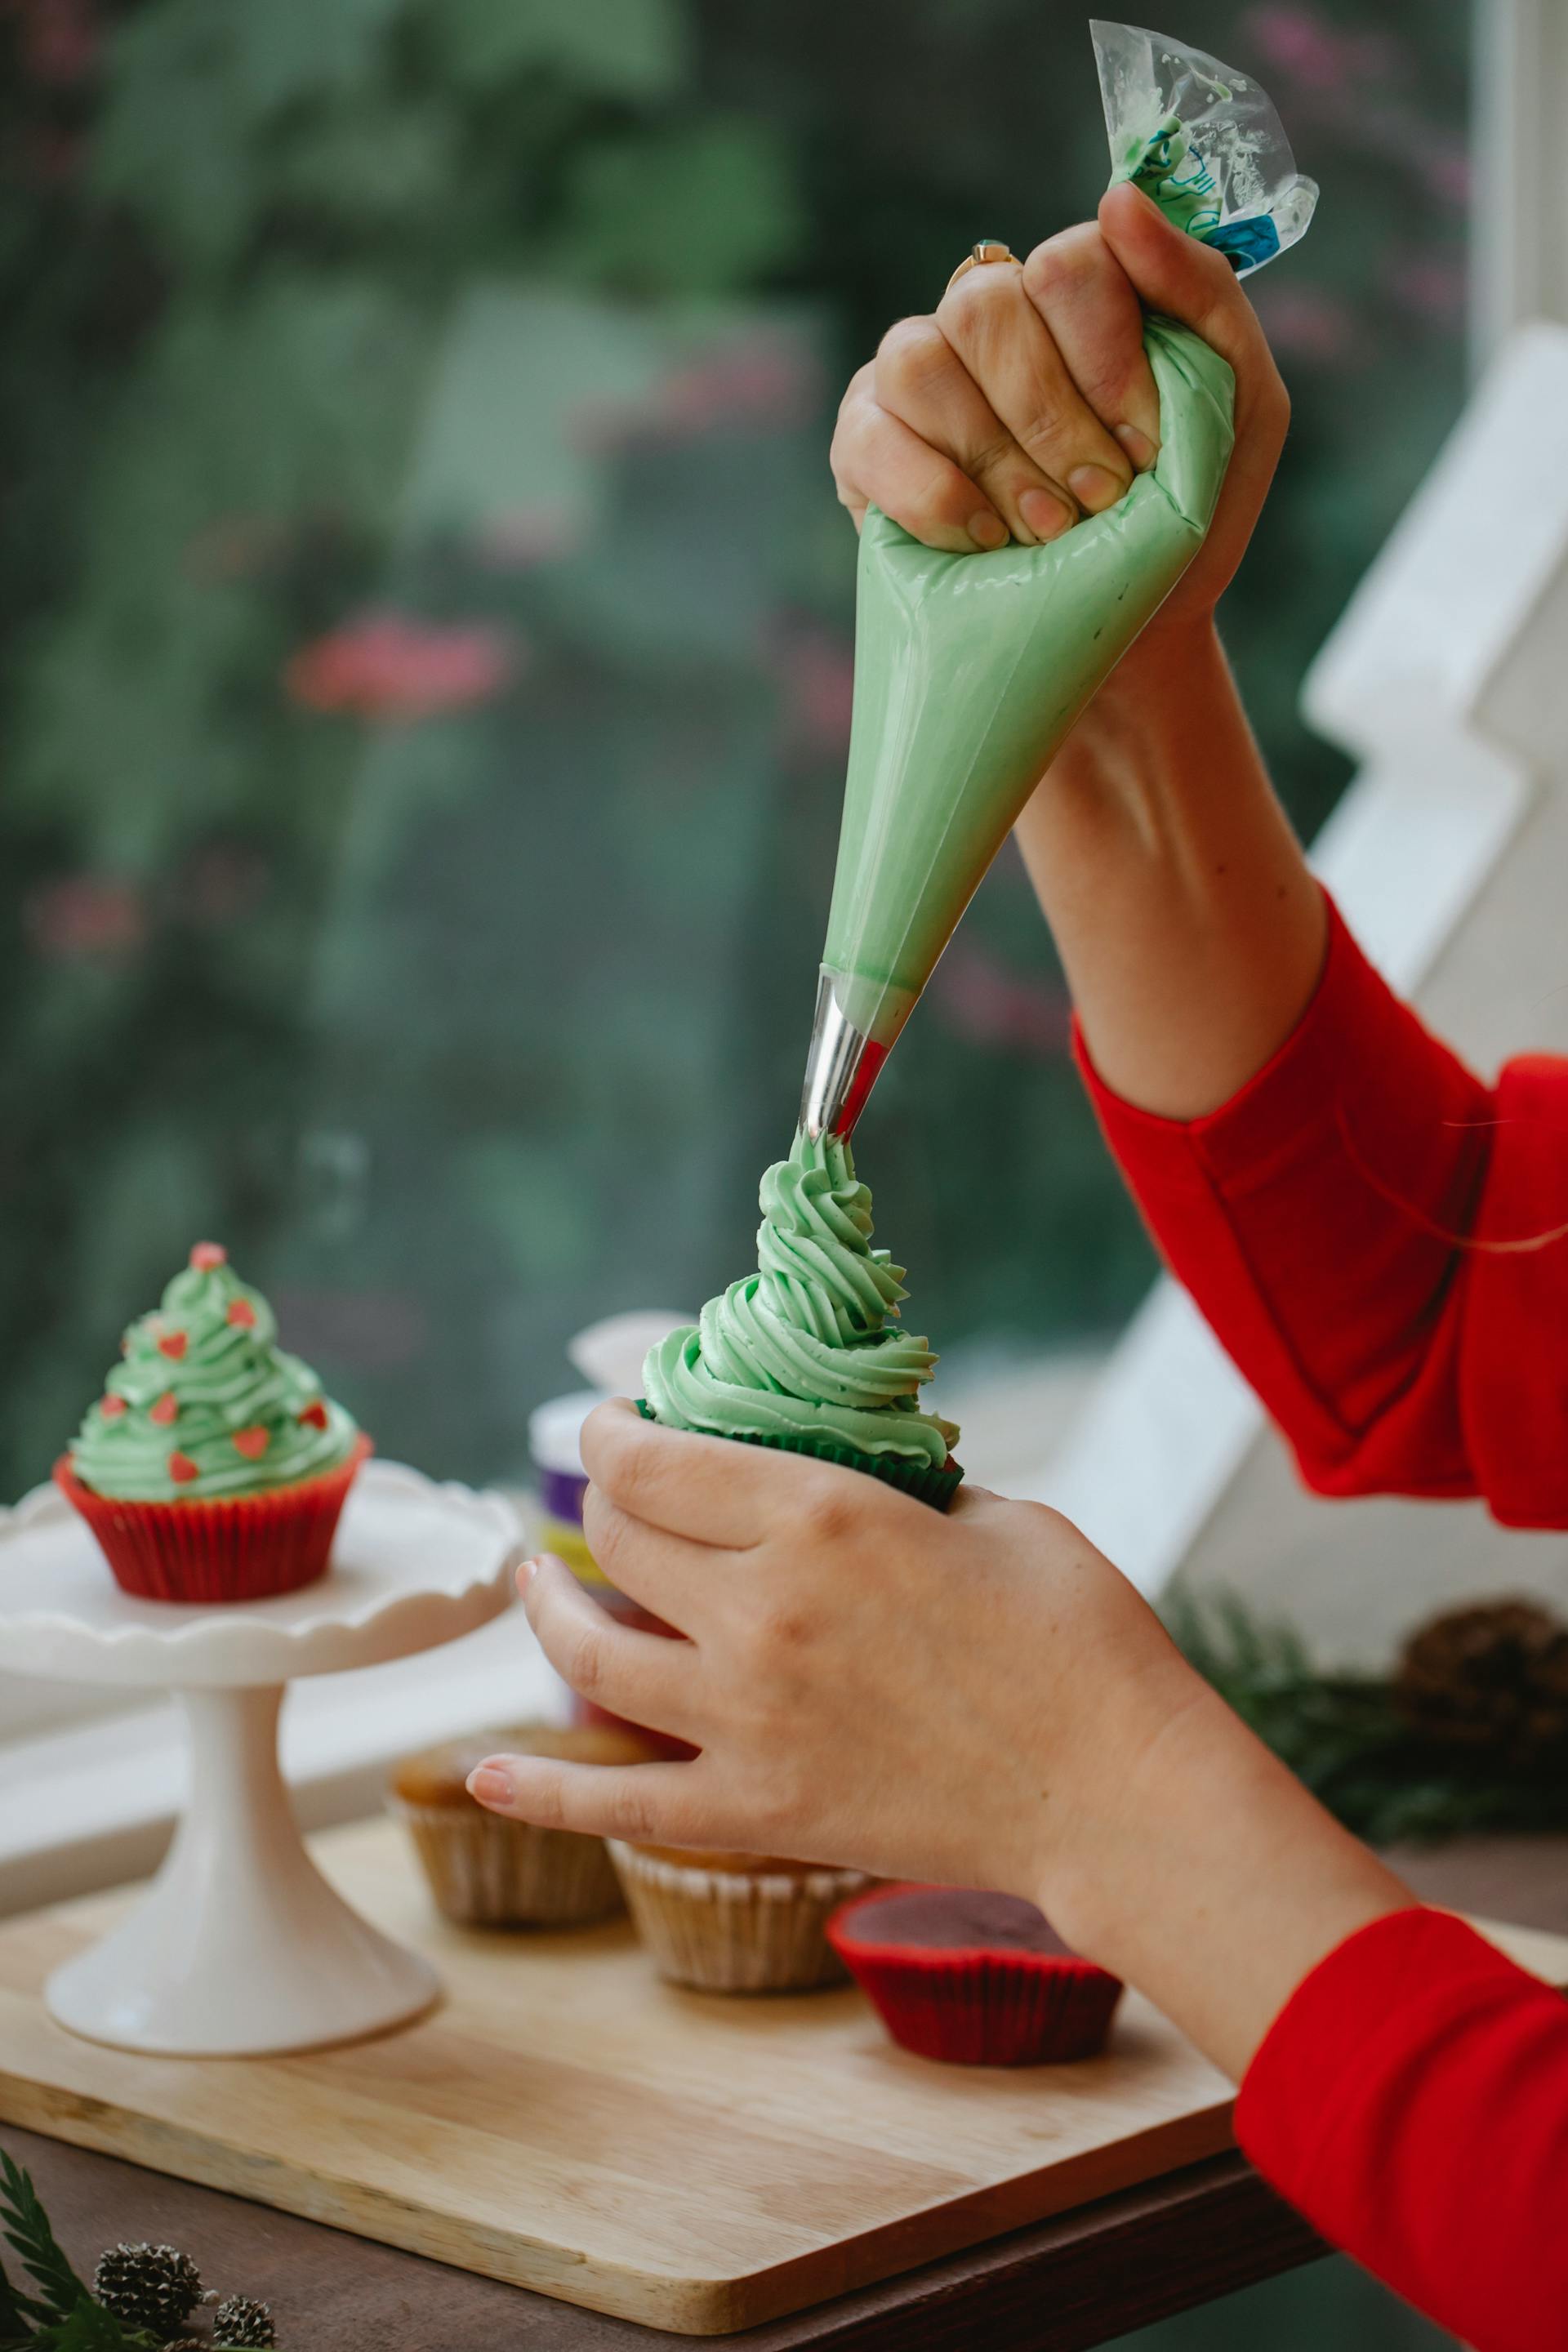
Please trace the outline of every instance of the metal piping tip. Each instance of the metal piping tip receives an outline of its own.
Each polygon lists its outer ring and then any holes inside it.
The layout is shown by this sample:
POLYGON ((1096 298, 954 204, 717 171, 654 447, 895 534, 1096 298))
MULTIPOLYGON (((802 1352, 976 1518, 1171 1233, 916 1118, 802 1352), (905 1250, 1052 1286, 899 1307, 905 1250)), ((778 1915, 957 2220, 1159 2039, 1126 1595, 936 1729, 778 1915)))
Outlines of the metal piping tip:
POLYGON ((813 1141, 826 1136, 848 1137, 865 1105, 889 1050, 855 1027, 836 1001, 833 974, 825 971, 820 977, 800 1112, 800 1127, 813 1141))

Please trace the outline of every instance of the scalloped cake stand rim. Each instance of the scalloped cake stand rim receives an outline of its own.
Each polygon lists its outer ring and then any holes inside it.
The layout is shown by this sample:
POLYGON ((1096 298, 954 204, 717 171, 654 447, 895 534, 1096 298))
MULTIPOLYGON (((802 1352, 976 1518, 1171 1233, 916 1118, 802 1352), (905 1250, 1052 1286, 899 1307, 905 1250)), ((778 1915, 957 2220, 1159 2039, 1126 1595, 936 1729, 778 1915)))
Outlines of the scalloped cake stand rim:
POLYGON ((255 1687, 375 1664, 436 1646, 480 1627, 510 1603, 512 1570, 522 1554, 522 1526, 516 1510, 500 1496, 431 1478, 407 1465, 372 1458, 351 1488, 328 1574, 307 1588, 267 1600, 198 1607, 135 1600, 114 1584, 90 1532, 52 1485, 37 1487, 0 1516, 0 1638, 8 1669, 47 1678, 159 1687, 255 1687), (64 1604, 50 1591, 66 1579, 64 1604))

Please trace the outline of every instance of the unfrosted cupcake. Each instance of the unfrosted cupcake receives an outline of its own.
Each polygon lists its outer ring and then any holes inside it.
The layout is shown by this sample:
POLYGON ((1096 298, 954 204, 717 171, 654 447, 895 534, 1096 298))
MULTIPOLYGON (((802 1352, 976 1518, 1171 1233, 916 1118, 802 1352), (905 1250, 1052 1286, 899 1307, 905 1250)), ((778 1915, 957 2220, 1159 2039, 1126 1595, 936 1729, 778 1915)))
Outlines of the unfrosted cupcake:
POLYGON ((612 1843, 609 1849, 635 1923, 660 1973, 674 1983, 730 1993, 801 1990, 843 1979, 845 1969, 826 1940, 826 1923, 836 1908, 871 1884, 865 1874, 770 1858, 612 1843))
POLYGON ((160 1307, 132 1325, 122 1338, 122 1353, 68 1452, 55 1465, 55 1481, 89 1524, 121 1588, 140 1598, 202 1603, 253 1600, 300 1588, 325 1571, 341 1509, 371 1443, 303 1362, 278 1348, 275 1318, 264 1297, 237 1279, 218 1244, 199 1243, 164 1291, 160 1307))
POLYGON ((879 1888, 841 1909, 828 1929, 833 1947, 879 2011, 894 2041, 922 2056, 961 2063, 1010 2065, 1066 2062, 1094 2055, 1103 2047, 1122 1988, 1121 1980, 1069 1949, 1033 1904, 1002 1893, 904 1884, 879 1888))
POLYGON ((621 1889, 602 1838, 518 1822, 480 1806, 466 1788, 468 1776, 486 1758, 500 1753, 542 1756, 573 1763, 624 1765, 647 1761, 654 1751, 635 1730, 593 1726, 561 1727, 534 1724, 477 1733, 450 1740, 404 1759, 393 1776, 391 1808, 407 1827, 438 1909, 459 1925, 563 1927, 585 1924, 622 1909, 621 1889))
POLYGON ((866 1472, 946 1510, 963 1475, 952 1453, 960 1433, 952 1424, 920 1409, 920 1391, 938 1361, 925 1341, 897 1328, 903 1273, 886 1251, 871 1248, 871 1195, 856 1175, 848 1141, 839 1137, 813 1140, 802 1131, 788 1160, 769 1167, 761 1182, 757 1272, 736 1282, 703 1309, 698 1327, 677 1330, 650 1350, 644 1368, 644 1413, 661 1423, 805 1454, 866 1472))

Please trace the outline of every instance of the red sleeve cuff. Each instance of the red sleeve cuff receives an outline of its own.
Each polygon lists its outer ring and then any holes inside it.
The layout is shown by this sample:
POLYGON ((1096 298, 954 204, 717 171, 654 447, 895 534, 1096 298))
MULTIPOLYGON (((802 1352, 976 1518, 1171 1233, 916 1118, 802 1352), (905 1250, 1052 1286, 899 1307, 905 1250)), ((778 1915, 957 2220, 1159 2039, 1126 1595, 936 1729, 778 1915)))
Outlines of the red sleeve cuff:
POLYGON ((1338 1947, 1303 1980, 1271 2027, 1246 2075, 1235 2112, 1237 2139, 1259 2169, 1324 2234, 1463 2340, 1493 2352, 1534 2352, 1563 2340, 1568 2286, 1568 2006, 1558 1992, 1517 1967, 1457 1917, 1414 1907, 1378 1919, 1338 1947))
POLYGON ((1436 1910, 1415 1906, 1375 1920, 1341 1943, 1303 1979, 1270 2027, 1241 2084, 1236 2110, 1236 2135, 1247 2156, 1286 2196, 1307 2210, 1314 2201, 1314 2186, 1333 2165, 1335 2135, 1349 2125, 1368 2084, 1377 2079, 1383 2060, 1431 2032, 1440 2037, 1444 2013, 1468 2001, 1476 1989, 1501 1980, 1511 1986, 1521 1973, 1462 1920, 1436 1910))

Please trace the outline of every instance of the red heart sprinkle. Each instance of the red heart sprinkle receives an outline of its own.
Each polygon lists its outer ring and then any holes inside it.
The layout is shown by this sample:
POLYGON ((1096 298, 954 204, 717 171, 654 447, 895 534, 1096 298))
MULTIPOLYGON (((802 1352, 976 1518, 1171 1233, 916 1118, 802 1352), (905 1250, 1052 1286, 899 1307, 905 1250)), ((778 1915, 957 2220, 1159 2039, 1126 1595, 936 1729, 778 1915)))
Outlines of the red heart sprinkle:
POLYGON ((258 1459, 267 1450, 270 1442, 270 1432, 264 1426, 257 1425, 233 1433, 232 1443, 237 1451, 247 1459, 258 1459))
POLYGON ((188 1483, 200 1475, 199 1466, 184 1453, 175 1450, 167 1458, 166 1467, 169 1476, 177 1484, 188 1483))
POLYGON ((232 1326, 247 1328, 255 1328, 258 1319, 255 1309, 248 1301, 243 1298, 236 1298, 230 1302, 226 1310, 226 1320, 232 1326))
POLYGON ((169 1391, 161 1396, 149 1409, 149 1419, 155 1423, 165 1426, 172 1424, 177 1417, 179 1410, 178 1401, 173 1391, 169 1391))
POLYGON ((126 1400, 112 1393, 108 1393, 101 1399, 100 1407, 100 1416, 106 1419, 113 1419, 123 1415, 128 1409, 126 1400))
POLYGON ((192 1268, 201 1271, 214 1270, 226 1263, 226 1251, 223 1245, 210 1242, 199 1242, 191 1249, 189 1262, 192 1268))
POLYGON ((297 1417, 299 1423, 324 1430, 328 1427, 328 1413, 324 1403, 318 1399, 302 1410, 297 1417))
POLYGON ((159 1338, 156 1344, 159 1351, 173 1360, 180 1360, 185 1355, 188 1342, 187 1333, 183 1330, 174 1330, 159 1338))

